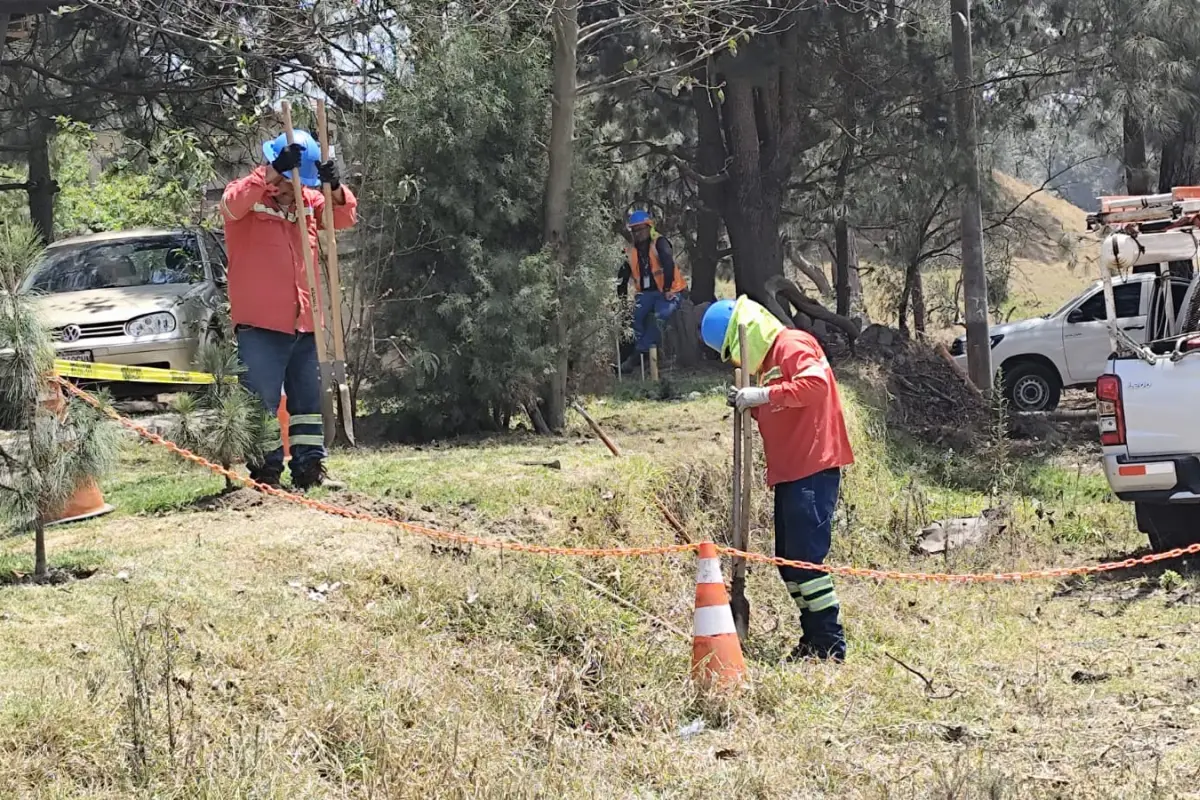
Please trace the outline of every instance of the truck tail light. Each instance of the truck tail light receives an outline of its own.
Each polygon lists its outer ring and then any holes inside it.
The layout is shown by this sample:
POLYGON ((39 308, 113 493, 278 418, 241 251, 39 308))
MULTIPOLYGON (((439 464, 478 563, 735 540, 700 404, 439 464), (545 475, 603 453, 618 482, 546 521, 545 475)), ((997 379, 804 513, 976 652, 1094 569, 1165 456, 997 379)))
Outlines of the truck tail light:
POLYGON ((1098 379, 1096 389, 1098 419, 1101 444, 1107 446, 1126 444, 1126 432, 1120 379, 1117 375, 1105 374, 1098 379))

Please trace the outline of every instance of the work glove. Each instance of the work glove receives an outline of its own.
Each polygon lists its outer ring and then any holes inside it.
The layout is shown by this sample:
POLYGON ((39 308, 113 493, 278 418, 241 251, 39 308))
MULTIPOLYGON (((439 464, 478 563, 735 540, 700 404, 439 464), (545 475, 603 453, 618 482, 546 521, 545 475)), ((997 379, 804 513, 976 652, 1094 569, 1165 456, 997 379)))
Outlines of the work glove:
POLYGON ((293 143, 282 150, 276 158, 271 162, 271 166, 278 174, 282 175, 300 165, 302 158, 303 149, 300 144, 293 143))
POLYGON ((728 405, 740 411, 764 405, 769 402, 769 389, 765 387, 748 387, 739 389, 731 387, 728 393, 727 399, 728 405))
POLYGON ((322 182, 330 185, 331 190, 335 191, 340 188, 340 177, 336 162, 332 160, 317 163, 317 168, 318 174, 322 182))

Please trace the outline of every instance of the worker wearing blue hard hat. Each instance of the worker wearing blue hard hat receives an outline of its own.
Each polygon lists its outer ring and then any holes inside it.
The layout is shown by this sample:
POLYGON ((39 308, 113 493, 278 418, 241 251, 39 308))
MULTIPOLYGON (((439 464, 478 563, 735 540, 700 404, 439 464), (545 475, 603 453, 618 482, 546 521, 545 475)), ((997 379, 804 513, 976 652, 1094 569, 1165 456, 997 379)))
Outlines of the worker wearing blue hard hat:
POLYGON ((661 327, 680 306, 683 293, 687 291, 687 282, 674 258, 671 242, 656 230, 652 216, 646 210, 636 210, 628 215, 627 223, 632 242, 626 251, 626 258, 618 274, 618 296, 627 297, 629 283, 632 278, 636 292, 633 320, 636 350, 621 366, 623 371, 631 372, 637 368, 642 357, 661 341, 661 327))
MULTIPOLYGON (((736 301, 722 300, 707 306, 700 323, 700 338, 725 361, 730 361, 758 378, 758 385, 729 391, 729 404, 738 410, 749 410, 759 425, 767 467, 767 483, 774 489, 775 555, 785 559, 821 565, 831 546, 832 524, 839 496, 842 469, 854 461, 835 376, 818 341, 807 332, 786 328, 770 311, 744 296, 736 301), (740 363, 739 327, 746 327, 746 363, 740 363)), ((830 573, 781 565, 778 570, 799 611, 803 634, 791 657, 845 660, 846 642, 840 616, 840 605, 830 573)))
MULTIPOLYGON (((262 143, 265 163, 226 186, 220 206, 224 218, 231 317, 235 327, 240 360, 245 368, 240 380, 259 399, 273 421, 285 390, 289 415, 290 470, 293 486, 298 490, 335 485, 328 480, 315 335, 316 328, 303 253, 299 246, 298 216, 303 218, 315 268, 319 268, 318 231, 324 224, 324 183, 331 188, 333 226, 340 230, 355 225, 357 201, 350 189, 342 185, 334 160, 321 161, 320 146, 308 132, 297 129, 289 146, 286 133, 262 143), (292 181, 294 171, 300 179, 302 196, 297 198, 292 181)), ((285 460, 281 433, 276 433, 263 458, 249 466, 252 479, 271 486, 280 486, 285 460)))

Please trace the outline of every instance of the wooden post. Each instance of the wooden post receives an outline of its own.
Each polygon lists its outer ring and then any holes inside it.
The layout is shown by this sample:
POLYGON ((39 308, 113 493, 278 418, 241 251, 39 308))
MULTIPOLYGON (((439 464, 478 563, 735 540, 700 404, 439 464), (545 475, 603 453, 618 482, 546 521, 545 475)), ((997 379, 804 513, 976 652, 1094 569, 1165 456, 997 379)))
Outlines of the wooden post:
POLYGON ((659 382, 658 354, 658 350, 657 346, 652 346, 649 352, 650 368, 650 376, 652 382, 659 382))
MULTIPOLYGON (((354 409, 346 377, 344 333, 342 318, 342 298, 337 243, 333 217, 333 198, 330 184, 323 182, 322 189, 325 202, 323 210, 323 224, 329 244, 326 256, 330 313, 330 325, 333 343, 332 381, 337 386, 342 431, 348 444, 355 446, 354 421, 354 409)), ((317 100, 318 134, 322 161, 328 161, 332 156, 329 140, 325 100, 317 100)), ((331 442, 333 432, 326 431, 327 442, 331 442)))

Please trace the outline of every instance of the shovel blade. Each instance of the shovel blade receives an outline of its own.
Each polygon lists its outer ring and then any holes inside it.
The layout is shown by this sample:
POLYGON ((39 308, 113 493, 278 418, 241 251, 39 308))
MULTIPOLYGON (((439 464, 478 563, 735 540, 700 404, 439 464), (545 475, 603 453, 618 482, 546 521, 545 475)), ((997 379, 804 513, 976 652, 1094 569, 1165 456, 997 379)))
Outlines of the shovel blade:
POLYGON ((731 598, 730 603, 735 629, 742 644, 746 643, 749 631, 750 605, 749 601, 745 594, 745 579, 735 575, 731 582, 731 598))
POLYGON ((348 386, 343 383, 338 386, 339 398, 339 415, 341 419, 341 430, 347 443, 351 446, 356 446, 354 426, 354 408, 348 386))

